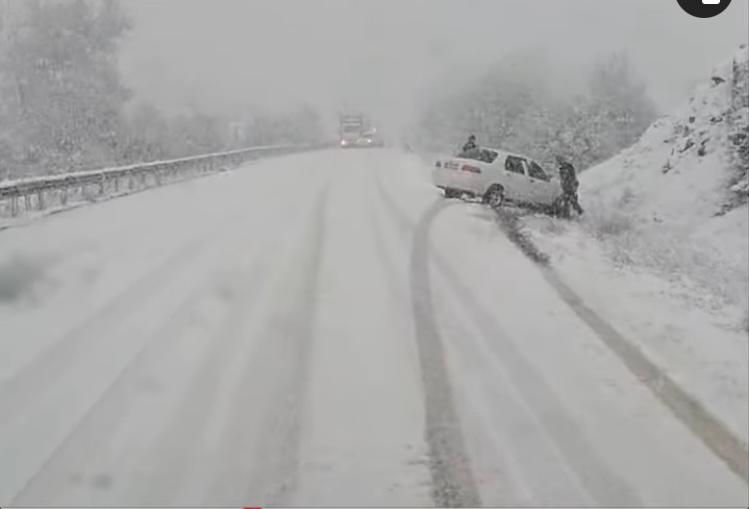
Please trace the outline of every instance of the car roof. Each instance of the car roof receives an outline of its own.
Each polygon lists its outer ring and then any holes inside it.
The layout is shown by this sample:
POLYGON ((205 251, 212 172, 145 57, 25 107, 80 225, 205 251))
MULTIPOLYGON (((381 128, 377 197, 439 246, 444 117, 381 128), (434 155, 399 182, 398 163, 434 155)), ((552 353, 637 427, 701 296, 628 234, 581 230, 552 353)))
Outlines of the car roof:
MULTIPOLYGON (((497 153, 498 155, 495 161, 490 164, 495 164, 499 162, 500 158, 501 158, 503 162, 506 157, 511 156, 520 158, 540 164, 533 158, 526 155, 511 152, 501 149, 491 147, 479 146, 478 149, 481 150, 489 150, 497 153)), ((454 158, 458 159, 473 160, 457 156, 454 158)))
POLYGON ((515 153, 500 149, 489 147, 478 147, 481 149, 489 150, 493 151, 497 153, 499 159, 499 156, 506 158, 507 156, 511 156, 525 159, 529 161, 536 161, 535 159, 529 156, 523 154, 515 153))

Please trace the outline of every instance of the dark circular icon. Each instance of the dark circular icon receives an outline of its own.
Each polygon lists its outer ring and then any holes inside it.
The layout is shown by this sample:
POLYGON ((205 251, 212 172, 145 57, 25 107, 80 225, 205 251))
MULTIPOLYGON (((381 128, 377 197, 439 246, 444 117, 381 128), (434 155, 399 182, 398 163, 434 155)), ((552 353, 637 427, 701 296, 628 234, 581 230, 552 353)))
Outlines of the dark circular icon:
POLYGON ((688 13, 693 16, 700 18, 710 18, 718 15, 725 11, 730 4, 732 0, 677 0, 680 6, 688 13))

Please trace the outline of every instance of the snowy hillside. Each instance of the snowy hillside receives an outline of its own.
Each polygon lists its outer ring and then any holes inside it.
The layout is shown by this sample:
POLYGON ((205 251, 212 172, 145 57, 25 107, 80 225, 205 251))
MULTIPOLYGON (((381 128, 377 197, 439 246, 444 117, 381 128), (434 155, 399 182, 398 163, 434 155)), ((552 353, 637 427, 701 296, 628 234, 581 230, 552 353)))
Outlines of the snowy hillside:
POLYGON ((655 122, 635 145, 609 160, 582 173, 580 195, 586 214, 578 221, 559 220, 538 215, 526 216, 520 224, 540 249, 549 254, 555 270, 594 308, 676 381, 725 422, 746 443, 749 438, 747 431, 749 370, 747 332, 749 328, 749 209, 747 202, 747 150, 749 54, 745 45, 708 77, 687 104, 674 113, 655 122))
POLYGON ((586 173, 583 179, 583 190, 608 200, 613 199, 622 200, 626 209, 649 216, 655 214, 671 223, 690 223, 694 218, 712 216, 726 210, 727 203, 736 203, 738 195, 747 194, 747 167, 739 168, 738 153, 741 149, 746 150, 746 134, 749 111, 747 84, 749 51, 744 45, 732 58, 716 68, 709 78, 697 90, 689 103, 673 114, 657 120, 633 147, 586 173), (625 198, 628 193, 637 195, 636 201, 625 198))
POLYGON ((747 93, 748 51, 745 45, 731 59, 716 68, 687 104, 676 113, 658 120, 634 146, 608 161, 583 173, 581 177, 581 194, 590 214, 585 222, 598 236, 618 238, 621 253, 636 263, 656 267, 687 276, 705 285, 746 309, 747 268, 749 264, 748 230, 746 145, 749 108, 747 93))

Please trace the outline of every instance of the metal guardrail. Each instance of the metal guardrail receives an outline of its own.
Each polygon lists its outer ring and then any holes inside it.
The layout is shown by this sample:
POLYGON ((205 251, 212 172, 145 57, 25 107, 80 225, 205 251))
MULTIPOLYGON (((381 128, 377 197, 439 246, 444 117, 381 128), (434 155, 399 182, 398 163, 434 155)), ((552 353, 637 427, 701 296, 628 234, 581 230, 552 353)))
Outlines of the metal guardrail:
POLYGON ((127 194, 143 189, 213 173, 259 158, 308 151, 323 148, 328 145, 306 144, 308 145, 283 145, 263 146, 217 153, 96 170, 27 178, 0 183, 0 216, 16 217, 23 212, 40 211, 56 203, 64 208, 72 198, 84 201, 96 201, 96 196, 127 194))

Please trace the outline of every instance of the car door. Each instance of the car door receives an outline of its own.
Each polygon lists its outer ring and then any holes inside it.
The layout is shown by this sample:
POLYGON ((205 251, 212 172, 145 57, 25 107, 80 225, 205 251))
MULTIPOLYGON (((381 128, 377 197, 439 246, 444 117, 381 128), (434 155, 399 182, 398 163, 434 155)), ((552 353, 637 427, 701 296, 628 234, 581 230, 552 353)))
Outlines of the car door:
POLYGON ((554 188, 552 179, 543 169, 539 164, 532 160, 526 162, 527 175, 530 186, 529 194, 533 202, 538 204, 549 205, 553 202, 556 197, 554 194, 554 188))
POLYGON ((503 160, 496 151, 489 149, 481 149, 482 155, 477 165, 482 171, 478 174, 474 175, 474 181, 476 186, 473 190, 477 196, 483 196, 492 184, 501 182, 502 168, 500 164, 503 160))
POLYGON ((505 196, 512 201, 521 202, 526 202, 531 200, 530 193, 530 186, 528 179, 526 167, 528 163, 523 157, 508 155, 505 161, 505 181, 503 184, 505 188, 505 196))

